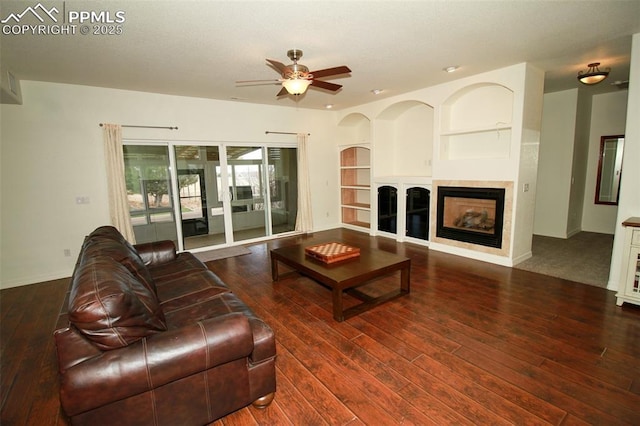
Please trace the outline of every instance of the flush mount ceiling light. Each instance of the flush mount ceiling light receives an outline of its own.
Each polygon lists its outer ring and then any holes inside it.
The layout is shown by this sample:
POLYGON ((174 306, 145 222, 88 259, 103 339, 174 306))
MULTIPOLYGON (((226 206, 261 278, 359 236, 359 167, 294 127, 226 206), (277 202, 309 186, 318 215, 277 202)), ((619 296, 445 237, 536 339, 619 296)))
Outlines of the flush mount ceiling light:
POLYGON ((444 68, 443 67, 443 71, 450 73, 455 71, 460 67, 456 66, 449 66, 444 68))
POLYGON ((604 80, 609 75, 610 68, 607 68, 606 71, 602 71, 598 68, 600 64, 599 62, 596 62, 588 64, 588 72, 579 71, 577 78, 580 82, 586 85, 593 85, 598 83, 604 80))
POLYGON ((371 89, 371 93, 374 95, 377 95, 381 93, 382 93, 383 90, 381 89, 373 89, 372 91, 371 89))

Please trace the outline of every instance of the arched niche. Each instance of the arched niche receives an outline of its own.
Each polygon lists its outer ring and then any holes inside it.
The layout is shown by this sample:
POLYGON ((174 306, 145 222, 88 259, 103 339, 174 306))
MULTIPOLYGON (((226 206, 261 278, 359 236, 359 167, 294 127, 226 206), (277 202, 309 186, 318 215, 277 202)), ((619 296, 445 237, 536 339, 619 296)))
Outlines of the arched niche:
POLYGON ((376 153, 377 162, 374 167, 376 174, 381 175, 432 176, 431 164, 433 156, 434 108, 424 102, 413 100, 408 100, 392 104, 381 112, 374 121, 375 129, 374 149, 376 153))
POLYGON ((443 104, 441 118, 442 130, 454 132, 469 129, 488 128, 512 124, 514 94, 512 90, 502 85, 494 83, 477 83, 461 89, 449 97, 443 104))
POLYGON ((363 114, 359 113, 351 113, 341 119, 338 124, 339 144, 343 145, 360 144, 366 144, 371 142, 371 120, 363 114))
POLYGON ((502 85, 494 83, 478 83, 461 89, 448 98, 443 104, 441 112, 441 120, 440 159, 449 160, 508 159, 511 157, 512 125, 514 94, 512 90, 502 85))

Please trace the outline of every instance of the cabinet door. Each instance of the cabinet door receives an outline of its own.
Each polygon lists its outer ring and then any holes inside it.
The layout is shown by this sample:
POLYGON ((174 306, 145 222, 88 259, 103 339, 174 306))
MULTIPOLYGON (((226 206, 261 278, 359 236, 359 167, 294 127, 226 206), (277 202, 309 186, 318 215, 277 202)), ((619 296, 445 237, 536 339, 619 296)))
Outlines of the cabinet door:
POLYGON ((383 186, 378 189, 378 230, 386 232, 393 233, 397 233, 397 189, 391 186, 383 186))
POLYGON ((417 187, 407 188, 406 195, 406 236, 426 240, 428 240, 429 220, 430 192, 428 189, 417 187))
POLYGON ((640 300, 640 246, 631 246, 630 253, 627 276, 625 282, 626 283, 625 290, 625 296, 633 297, 640 300))

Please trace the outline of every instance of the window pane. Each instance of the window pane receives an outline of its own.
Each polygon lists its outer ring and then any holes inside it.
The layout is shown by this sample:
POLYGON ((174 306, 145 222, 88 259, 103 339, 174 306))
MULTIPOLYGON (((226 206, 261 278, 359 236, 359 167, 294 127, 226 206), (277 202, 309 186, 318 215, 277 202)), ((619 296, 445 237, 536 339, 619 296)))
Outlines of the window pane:
POLYGON ((125 145, 123 148, 125 168, 125 178, 132 223, 137 242, 142 243, 169 239, 175 241, 177 240, 171 194, 168 148, 164 146, 134 145, 125 145))
POLYGON ((234 241, 262 237, 267 235, 264 197, 262 168, 263 164, 263 149, 259 147, 230 146, 226 148, 228 165, 231 169, 229 188, 232 198, 231 202, 233 235, 234 241))
POLYGON ((218 146, 175 145, 175 154, 177 169, 182 230, 184 249, 191 249, 222 244, 226 242, 224 219, 222 212, 222 195, 220 181, 220 159, 218 146))
POLYGON ((295 229, 295 223, 297 212, 297 156, 295 148, 268 148, 268 175, 271 206, 271 214, 273 234, 292 231, 295 229))

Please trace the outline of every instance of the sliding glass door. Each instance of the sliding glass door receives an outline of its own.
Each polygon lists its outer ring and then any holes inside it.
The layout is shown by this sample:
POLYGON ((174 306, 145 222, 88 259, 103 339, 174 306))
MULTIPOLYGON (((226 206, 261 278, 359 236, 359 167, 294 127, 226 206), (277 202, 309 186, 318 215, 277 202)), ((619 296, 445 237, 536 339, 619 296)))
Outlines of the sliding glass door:
POLYGON ((183 144, 153 145, 139 145, 127 144, 124 148, 131 216, 137 241, 145 242, 171 238, 182 251, 263 238, 277 234, 294 231, 297 211, 297 168, 296 147, 271 147, 252 145, 187 145, 183 144))
POLYGON ((169 150, 167 146, 137 145, 125 145, 123 149, 125 168, 125 177, 128 201, 132 224, 137 242, 141 243, 168 239, 174 241, 177 245, 177 233, 170 172, 169 150))
POLYGON ((231 201, 233 240, 239 241, 273 235, 294 230, 297 211, 297 161, 295 148, 265 148, 257 146, 232 146, 226 148, 229 177, 229 190, 231 201))
POLYGON ((229 189, 232 218, 233 241, 239 241, 267 236, 267 221, 265 205, 266 193, 264 174, 264 161, 263 148, 256 146, 228 146, 226 150, 227 165, 230 173, 229 189))
POLYGON ((273 234, 277 234, 281 233, 294 231, 297 213, 297 204, 298 199, 297 190, 297 153, 296 148, 267 148, 268 160, 268 183, 270 199, 270 208, 271 227, 273 234))
POLYGON ((227 243, 223 205, 223 195, 220 177, 220 146, 175 145, 174 149, 177 174, 178 200, 181 222, 182 246, 186 250, 218 245, 227 243))

